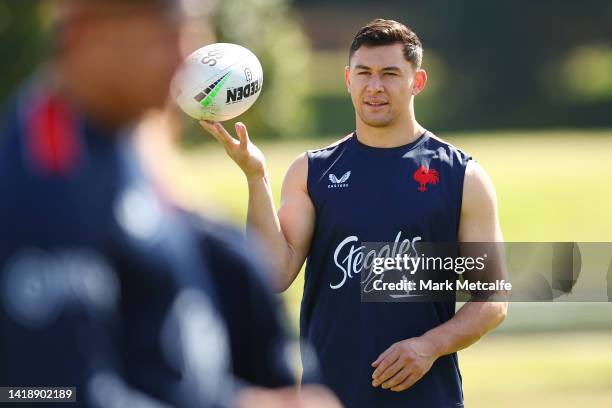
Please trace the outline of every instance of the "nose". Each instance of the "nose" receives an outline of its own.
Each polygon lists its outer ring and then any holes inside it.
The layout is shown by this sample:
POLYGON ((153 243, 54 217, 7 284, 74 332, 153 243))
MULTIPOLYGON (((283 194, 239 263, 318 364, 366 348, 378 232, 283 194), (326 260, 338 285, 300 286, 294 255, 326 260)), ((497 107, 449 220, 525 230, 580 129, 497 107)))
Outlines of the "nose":
POLYGON ((369 79, 368 83, 367 84, 368 91, 375 93, 384 91, 384 87, 381 78, 378 74, 372 74, 369 79))

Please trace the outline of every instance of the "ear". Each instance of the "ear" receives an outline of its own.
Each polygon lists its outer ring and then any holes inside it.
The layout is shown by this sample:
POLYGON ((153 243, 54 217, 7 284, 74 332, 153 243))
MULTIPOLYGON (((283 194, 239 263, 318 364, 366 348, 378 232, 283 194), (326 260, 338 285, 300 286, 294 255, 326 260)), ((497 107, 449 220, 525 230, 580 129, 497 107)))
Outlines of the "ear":
POLYGON ((347 88, 347 90, 350 89, 350 66, 345 66, 345 71, 344 76, 345 84, 347 88))
POLYGON ((425 88, 427 81, 427 75, 426 71, 422 69, 418 69, 415 74, 414 80, 413 82, 412 93, 413 95, 417 95, 425 88))
POLYGON ((56 43, 59 49, 63 49, 70 48, 80 41, 78 40, 86 34, 86 30, 84 33, 85 24, 83 24, 83 17, 82 12, 74 11, 71 10, 67 11, 62 11, 62 16, 61 23, 56 26, 56 43))

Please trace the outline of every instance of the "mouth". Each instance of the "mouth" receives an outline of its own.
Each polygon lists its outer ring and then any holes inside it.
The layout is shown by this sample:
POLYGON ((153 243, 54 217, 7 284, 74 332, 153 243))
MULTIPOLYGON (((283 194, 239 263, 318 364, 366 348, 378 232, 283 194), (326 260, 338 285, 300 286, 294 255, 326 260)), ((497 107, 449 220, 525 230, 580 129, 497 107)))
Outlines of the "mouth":
POLYGON ((388 102, 380 101, 364 101, 365 104, 369 106, 375 107, 379 107, 383 106, 388 105, 388 102))

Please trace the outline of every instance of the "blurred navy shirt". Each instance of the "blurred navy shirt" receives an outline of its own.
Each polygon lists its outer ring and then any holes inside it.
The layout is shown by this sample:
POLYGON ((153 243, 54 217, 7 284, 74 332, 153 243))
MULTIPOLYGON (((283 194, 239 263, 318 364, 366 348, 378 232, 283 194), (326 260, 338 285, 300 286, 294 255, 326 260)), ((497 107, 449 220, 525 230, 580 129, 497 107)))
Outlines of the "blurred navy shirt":
POLYGON ((260 269, 245 252, 240 234, 182 211, 163 199, 144 175, 133 148, 129 130, 116 131, 96 126, 63 98, 32 82, 21 90, 7 112, 0 139, 0 386, 76 386, 79 404, 90 406, 111 406, 120 401, 131 405, 141 401, 145 406, 168 403, 179 406, 214 406, 226 404, 240 384, 275 387, 289 385, 294 381, 285 357, 286 340, 276 308, 260 269))

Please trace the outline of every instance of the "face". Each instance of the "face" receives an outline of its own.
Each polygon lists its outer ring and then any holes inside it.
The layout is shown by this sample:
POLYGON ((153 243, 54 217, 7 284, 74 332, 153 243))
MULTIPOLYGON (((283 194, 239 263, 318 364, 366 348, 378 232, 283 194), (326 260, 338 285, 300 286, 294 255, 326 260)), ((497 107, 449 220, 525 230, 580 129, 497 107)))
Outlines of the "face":
POLYGON ((152 9, 118 15, 112 17, 104 16, 92 17, 82 23, 78 32, 77 47, 81 61, 85 60, 91 87, 95 87, 97 92, 101 92, 120 109, 126 120, 133 120, 149 108, 162 106, 167 99, 171 80, 182 59, 179 46, 180 32, 180 22, 161 11, 152 9))
POLYGON ((384 127, 392 125, 404 116, 409 115, 413 97, 423 89, 427 78, 424 70, 417 70, 404 57, 402 44, 370 47, 362 46, 354 53, 348 66, 345 71, 345 81, 353 103, 358 119, 368 126, 377 127, 384 127))

